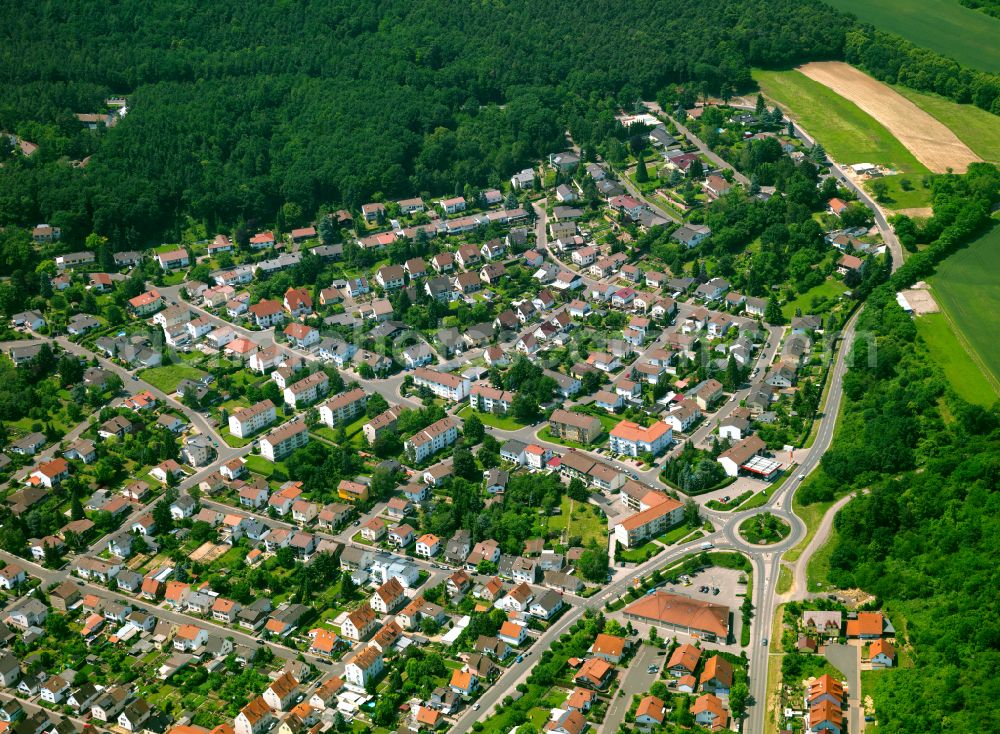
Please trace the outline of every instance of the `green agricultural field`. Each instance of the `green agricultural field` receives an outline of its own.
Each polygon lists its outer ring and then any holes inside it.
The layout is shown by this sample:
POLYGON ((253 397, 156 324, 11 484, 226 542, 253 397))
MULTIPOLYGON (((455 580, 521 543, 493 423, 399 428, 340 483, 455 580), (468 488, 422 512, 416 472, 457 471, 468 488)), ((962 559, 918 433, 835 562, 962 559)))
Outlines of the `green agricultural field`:
POLYGON ((939 313, 934 313, 917 317, 916 324, 918 332, 925 342, 935 363, 941 367, 947 380, 961 397, 970 402, 986 406, 991 405, 997 398, 997 393, 982 371, 956 337, 946 315, 939 313))
POLYGON ((829 0, 829 5, 855 15, 862 21, 871 24, 882 30, 897 34, 918 45, 954 59, 968 66, 992 72, 1000 72, 1000 19, 993 18, 979 11, 964 7, 956 0, 849 0, 829 0))
POLYGON ((1000 331, 1000 230, 1000 226, 994 226, 992 230, 965 248, 952 255, 939 265, 936 273, 930 280, 935 297, 952 324, 958 328, 957 339, 966 344, 972 359, 979 365, 994 388, 1000 385, 1000 341, 995 338, 1000 331))
POLYGON ((166 393, 173 393, 182 379, 198 380, 208 373, 185 364, 172 364, 143 370, 137 374, 141 379, 166 393))
POLYGON ((753 76, 765 94, 784 108, 839 162, 846 164, 865 162, 887 165, 898 171, 913 174, 927 173, 928 169, 922 164, 883 126, 853 103, 821 84, 810 79, 798 71, 767 71, 754 69, 753 76))
POLYGON ((1000 162, 1000 117, 970 104, 958 104, 937 95, 918 92, 899 85, 891 85, 893 89, 908 99, 954 132, 972 151, 987 161, 1000 162))

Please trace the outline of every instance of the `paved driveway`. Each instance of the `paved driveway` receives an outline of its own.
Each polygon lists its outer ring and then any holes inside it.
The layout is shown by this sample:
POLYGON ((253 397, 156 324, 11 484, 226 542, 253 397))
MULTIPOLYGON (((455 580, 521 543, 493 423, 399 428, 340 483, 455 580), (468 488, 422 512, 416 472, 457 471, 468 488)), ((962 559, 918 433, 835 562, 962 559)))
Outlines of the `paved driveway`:
POLYGON ((645 694, 649 688, 658 678, 659 672, 652 673, 648 672, 648 666, 655 663, 660 668, 666 658, 657 656, 659 649, 647 644, 642 644, 626 670, 622 674, 621 682, 617 693, 608 707, 606 716, 601 728, 602 732, 615 733, 622 722, 627 711, 631 704, 632 696, 645 694))
POLYGON ((832 644, 824 647, 824 655, 831 664, 842 672, 849 687, 848 696, 849 718, 849 726, 848 731, 856 733, 860 732, 862 719, 861 711, 860 664, 861 646, 832 644))

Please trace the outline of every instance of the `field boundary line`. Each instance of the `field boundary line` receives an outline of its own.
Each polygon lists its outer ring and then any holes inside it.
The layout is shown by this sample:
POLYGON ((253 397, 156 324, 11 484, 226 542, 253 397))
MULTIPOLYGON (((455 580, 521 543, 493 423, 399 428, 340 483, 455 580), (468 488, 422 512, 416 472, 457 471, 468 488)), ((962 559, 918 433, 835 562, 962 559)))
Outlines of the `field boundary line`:
POLYGON ((959 343, 982 374, 997 396, 1000 397, 1000 382, 987 367, 985 362, 966 337, 957 324, 944 300, 939 295, 932 284, 931 290, 949 327, 959 343))

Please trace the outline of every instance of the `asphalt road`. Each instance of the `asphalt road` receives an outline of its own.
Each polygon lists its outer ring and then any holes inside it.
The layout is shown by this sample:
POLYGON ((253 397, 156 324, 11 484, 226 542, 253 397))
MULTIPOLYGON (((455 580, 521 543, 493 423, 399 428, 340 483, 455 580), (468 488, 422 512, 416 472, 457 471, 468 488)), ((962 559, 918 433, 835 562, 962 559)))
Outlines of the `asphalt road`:
POLYGON ((848 731, 858 734, 865 728, 863 724, 862 706, 863 702, 859 695, 861 691, 860 664, 861 647, 850 645, 831 644, 824 647, 824 655, 834 667, 842 673, 849 686, 847 706, 849 719, 848 731))

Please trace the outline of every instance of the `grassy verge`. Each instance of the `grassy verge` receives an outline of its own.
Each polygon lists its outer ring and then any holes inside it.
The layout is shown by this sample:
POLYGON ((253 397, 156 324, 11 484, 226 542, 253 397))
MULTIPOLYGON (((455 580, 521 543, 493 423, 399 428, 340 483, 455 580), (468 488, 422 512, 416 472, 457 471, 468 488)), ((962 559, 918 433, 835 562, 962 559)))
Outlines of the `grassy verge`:
POLYGON ((811 557, 807 566, 807 579, 808 591, 812 592, 821 591, 831 585, 829 578, 831 557, 837 541, 837 530, 833 527, 828 539, 811 557))
POLYGON ((796 492, 793 502, 793 511, 804 523, 806 527, 806 533, 801 542, 784 553, 783 558, 790 563, 797 560, 815 535, 823 517, 836 500, 815 503, 808 505, 801 504, 798 498, 799 492, 796 492))
POLYGON ((783 594, 788 592, 791 588, 793 577, 791 570, 786 565, 781 565, 779 568, 779 573, 776 588, 778 594, 783 594))
MULTIPOLYGON (((768 657, 766 696, 766 706, 764 734, 778 734, 779 730, 778 715, 782 709, 779 705, 780 691, 782 683, 781 666, 782 657, 778 655, 768 657)), ((783 614, 783 605, 778 607, 778 615, 783 614)))
POLYGON ((887 165, 898 171, 908 173, 925 173, 929 171, 882 125, 853 103, 797 71, 773 71, 753 70, 753 76, 766 95, 790 111, 791 115, 800 122, 813 138, 823 145, 833 158, 845 164, 864 162, 887 165))
POLYGON ((765 491, 763 491, 755 494, 736 508, 736 510, 747 510, 762 506, 766 503, 768 499, 765 491))
POLYGON ((733 511, 753 495, 752 490, 744 492, 725 503, 719 500, 711 500, 706 503, 707 508, 720 511, 733 511))

